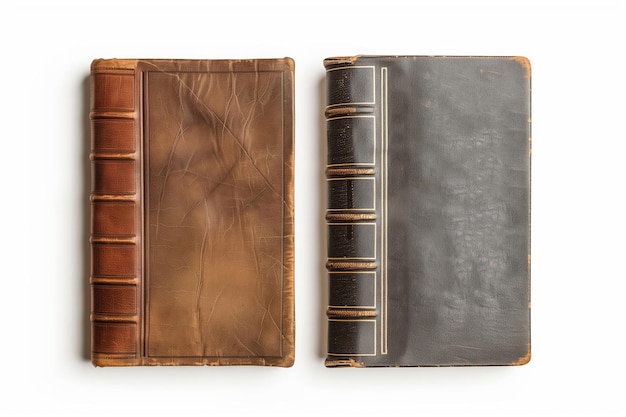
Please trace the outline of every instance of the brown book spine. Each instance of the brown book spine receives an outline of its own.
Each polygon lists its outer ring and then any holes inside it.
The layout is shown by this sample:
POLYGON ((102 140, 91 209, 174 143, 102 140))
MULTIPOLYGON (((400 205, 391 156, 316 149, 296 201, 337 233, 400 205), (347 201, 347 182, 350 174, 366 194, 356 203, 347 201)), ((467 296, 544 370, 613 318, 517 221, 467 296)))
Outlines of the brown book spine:
POLYGON ((326 173, 328 196, 326 219, 328 226, 328 257, 327 264, 329 285, 328 326, 328 353, 325 366, 351 366, 353 357, 376 355, 379 350, 377 329, 380 325, 379 276, 380 201, 378 156, 376 152, 377 124, 375 90, 375 73, 373 67, 357 66, 352 58, 325 60, 327 74, 327 103, 326 110, 328 151, 326 173))
POLYGON ((92 363, 97 366, 115 363, 132 364, 139 361, 141 333, 140 319, 141 291, 141 255, 142 249, 141 234, 141 188, 140 101, 137 87, 140 81, 136 74, 133 62, 120 61, 113 67, 109 61, 95 60, 92 65, 91 76, 91 152, 90 156, 92 169, 91 202, 91 282, 92 363))

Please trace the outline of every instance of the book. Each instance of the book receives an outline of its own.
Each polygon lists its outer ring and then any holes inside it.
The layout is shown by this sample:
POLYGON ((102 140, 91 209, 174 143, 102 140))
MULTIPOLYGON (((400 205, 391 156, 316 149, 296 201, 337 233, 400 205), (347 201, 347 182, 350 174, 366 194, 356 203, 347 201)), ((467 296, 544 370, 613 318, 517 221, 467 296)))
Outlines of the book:
POLYGON ((531 125, 530 102, 531 70, 529 60, 522 57, 355 56, 326 59, 327 103, 325 114, 327 122, 328 256, 328 352, 325 364, 330 367, 521 365, 530 361, 530 173, 531 125))
POLYGON ((294 60, 287 59, 219 60, 97 59, 91 64, 91 90, 92 170, 91 281, 92 363, 97 366, 169 365, 266 365, 288 367, 294 363, 294 310, 294 60))

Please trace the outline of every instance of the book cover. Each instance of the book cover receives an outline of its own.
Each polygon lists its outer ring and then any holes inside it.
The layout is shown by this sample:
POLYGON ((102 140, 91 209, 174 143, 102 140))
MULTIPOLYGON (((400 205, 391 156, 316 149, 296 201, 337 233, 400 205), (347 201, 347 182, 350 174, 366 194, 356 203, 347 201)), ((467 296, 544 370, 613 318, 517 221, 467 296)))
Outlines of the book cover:
POLYGON ((427 366, 520 365, 530 361, 530 152, 531 148, 530 91, 531 73, 528 59, 520 57, 357 56, 326 59, 328 160, 326 170, 328 189, 328 275, 329 289, 327 366, 427 366))
POLYGON ((294 63, 290 58, 250 60, 138 60, 98 59, 91 66, 92 186, 91 270, 92 306, 92 362, 98 366, 163 365, 255 365, 292 366, 294 358, 294 227, 293 223, 294 101, 294 63))

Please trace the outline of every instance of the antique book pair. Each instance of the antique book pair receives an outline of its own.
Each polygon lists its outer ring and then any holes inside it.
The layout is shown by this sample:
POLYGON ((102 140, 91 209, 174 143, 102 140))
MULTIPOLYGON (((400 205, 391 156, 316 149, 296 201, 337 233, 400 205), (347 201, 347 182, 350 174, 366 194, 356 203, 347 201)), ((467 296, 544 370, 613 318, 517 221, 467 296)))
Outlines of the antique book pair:
MULTIPOLYGON (((327 367, 522 365, 530 360, 530 64, 522 57, 359 56, 325 59, 327 86, 327 212, 328 348, 327 367)), ((92 188, 91 257, 92 363, 97 366, 168 365, 251 365, 292 366, 295 355, 294 264, 294 62, 287 58, 243 60, 94 60, 91 68, 92 188)))

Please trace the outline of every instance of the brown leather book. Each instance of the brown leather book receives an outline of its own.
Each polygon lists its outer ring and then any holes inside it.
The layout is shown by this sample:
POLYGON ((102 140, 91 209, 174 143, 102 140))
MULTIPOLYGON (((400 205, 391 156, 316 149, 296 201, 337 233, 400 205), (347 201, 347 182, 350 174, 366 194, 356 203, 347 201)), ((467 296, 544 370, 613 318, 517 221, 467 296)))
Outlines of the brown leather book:
POLYGON ((92 299, 92 363, 97 366, 163 365, 255 365, 292 366, 294 359, 294 170, 294 63, 290 58, 250 60, 94 60, 91 69, 92 182, 91 277, 92 299))
POLYGON ((530 91, 531 73, 528 59, 520 57, 465 57, 363 56, 326 59, 328 160, 326 171, 328 187, 328 271, 329 289, 327 366, 377 367, 402 366, 522 365, 530 361, 530 91))

